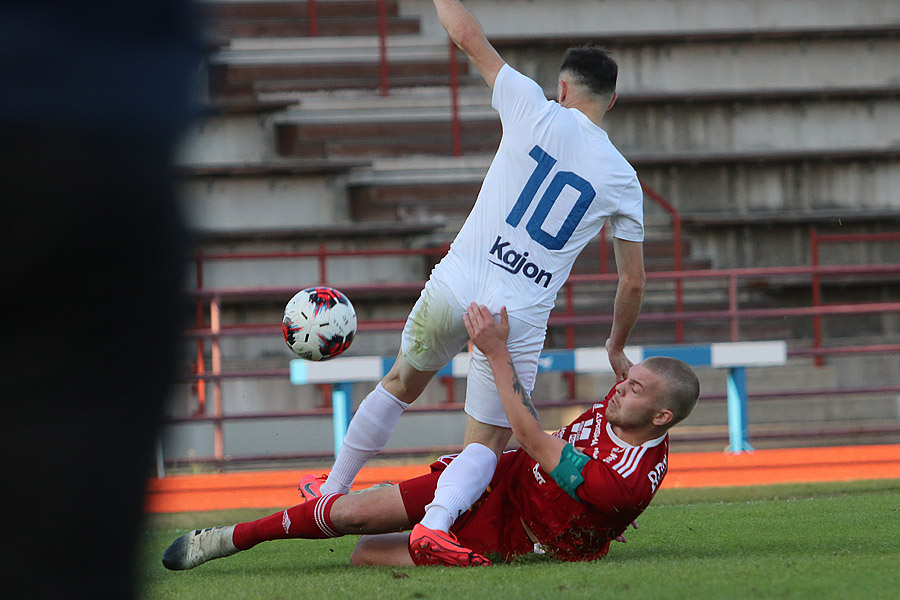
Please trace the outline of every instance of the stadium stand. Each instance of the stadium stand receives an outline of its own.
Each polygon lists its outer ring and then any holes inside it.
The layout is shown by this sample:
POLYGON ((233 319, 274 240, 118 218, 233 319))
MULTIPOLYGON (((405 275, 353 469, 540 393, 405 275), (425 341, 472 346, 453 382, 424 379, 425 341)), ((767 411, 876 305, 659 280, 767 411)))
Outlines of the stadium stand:
MULTIPOLYGON (((695 313, 684 328, 682 341, 788 339, 789 366, 762 370, 748 382, 755 436, 775 446, 805 443, 790 430, 829 432, 836 428, 842 411, 853 416, 843 439, 865 444, 867 430, 878 441, 897 439, 898 358, 871 351, 897 337, 900 323, 888 308, 899 300, 900 244, 891 240, 851 241, 823 251, 821 265, 862 265, 817 276, 810 271, 812 226, 824 234, 900 231, 899 66, 900 11, 894 2, 875 0, 858 3, 852 14, 808 0, 762 1, 763 9, 710 10, 706 2, 687 0, 676 13, 667 2, 648 0, 639 15, 633 3, 602 3, 603 17, 572 19, 572 14, 596 15, 594 2, 469 1, 503 56, 554 94, 559 57, 567 46, 592 41, 607 45, 620 61, 620 99, 607 122, 611 137, 636 167, 643 182, 677 208, 677 216, 647 199, 649 285, 644 313, 634 335, 638 343, 674 343, 677 289, 683 311, 695 313), (813 281, 829 304, 881 303, 852 318, 809 313, 813 281), (844 356, 810 346, 815 319, 824 324, 826 346, 862 349, 844 356), (686 272, 722 271, 722 277, 675 278, 676 265, 686 272), (674 257, 674 221, 679 221, 682 256, 674 257), (895 267, 865 272, 871 262, 895 267)), ((468 212, 500 133, 486 89, 458 52, 453 63, 445 38, 425 0, 386 2, 382 21, 375 0, 317 1, 313 20, 307 2, 205 1, 210 37, 220 40, 208 59, 207 114, 185 146, 182 171, 190 216, 199 234, 202 267, 190 284, 203 307, 189 344, 201 339, 203 360, 193 359, 195 373, 175 403, 164 449, 170 462, 212 456, 209 434, 223 419, 198 411, 198 391, 219 382, 229 431, 227 452, 235 457, 257 454, 250 440, 279 438, 263 454, 298 459, 330 446, 327 427, 299 442, 296 429, 304 419, 320 418, 327 388, 293 389, 285 377, 288 352, 277 336, 280 308, 291 290, 326 281, 348 293, 360 312, 361 332, 350 354, 389 355, 396 351, 398 329, 429 270, 468 212), (220 341, 224 365, 219 380, 209 376, 211 341, 220 341), (220 336, 210 332, 210 302, 221 312, 220 336), (455 75, 459 95, 449 93, 455 75)), ((561 293, 547 347, 598 345, 612 293, 608 240, 590 245, 574 270, 576 282, 561 293)), ((702 408, 677 434, 703 447, 722 446, 722 380, 705 373, 702 408)), ((599 392, 606 380, 546 378, 537 391, 560 405, 599 392)), ((457 444, 459 432, 448 418, 418 434, 423 418, 396 434, 400 445, 457 444)), ((436 383, 419 402, 425 415, 454 406, 458 386, 436 383)))

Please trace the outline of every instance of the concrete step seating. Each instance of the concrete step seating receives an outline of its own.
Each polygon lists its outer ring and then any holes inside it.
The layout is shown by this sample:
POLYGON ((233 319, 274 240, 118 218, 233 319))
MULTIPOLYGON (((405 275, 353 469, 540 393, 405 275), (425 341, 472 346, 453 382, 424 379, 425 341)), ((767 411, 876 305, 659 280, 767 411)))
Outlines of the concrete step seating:
MULTIPOLYGON (((851 214, 861 211, 888 211, 896 207, 898 153, 896 147, 871 147, 852 150, 827 148, 791 152, 701 153, 629 155, 643 182, 655 189, 684 214, 715 212, 745 214, 757 211, 780 211, 816 210, 841 211, 851 214)), ((785 264, 786 256, 782 256, 780 264, 785 264)))
POLYGON ((199 104, 199 108, 205 120, 214 117, 254 114, 263 114, 276 113, 285 110, 294 104, 292 100, 282 99, 264 99, 255 97, 230 99, 222 98, 199 104))
MULTIPOLYGON (((759 267, 810 264, 810 231, 814 226, 820 235, 839 234, 900 234, 900 210, 894 207, 865 206, 872 197, 846 198, 823 197, 806 204, 824 204, 828 208, 755 208, 748 210, 742 207, 732 212, 718 211, 682 212, 681 216, 684 233, 694 241, 694 250, 700 255, 715 256, 719 267, 752 265, 759 267)), ((819 250, 821 265, 900 263, 900 243, 887 239, 870 239, 861 242, 823 243, 819 250)), ((823 286, 834 286, 856 282, 864 286, 880 283, 891 284, 896 280, 896 275, 845 274, 823 278, 823 286)), ((809 285, 809 277, 766 277, 760 280, 760 286, 768 286, 775 291, 799 290, 809 285)))
MULTIPOLYGON (((242 42, 232 41, 228 49, 211 54, 207 61, 210 96, 216 98, 242 98, 268 94, 279 94, 341 89, 368 90, 378 89, 381 83, 380 47, 378 38, 369 36, 291 39, 253 39, 242 42)), ((449 46, 444 40, 414 36, 394 36, 387 48, 387 78, 392 88, 442 85, 449 85, 450 77, 449 46)), ((457 53, 456 67, 462 80, 468 82, 469 65, 463 53, 457 53)))
MULTIPOLYGON (((685 89, 619 89, 616 111, 625 106, 648 105, 719 104, 777 102, 794 102, 834 100, 880 100, 900 97, 900 81, 890 79, 883 82, 862 86, 842 84, 800 83, 783 86, 772 85, 755 87, 741 86, 716 88, 708 87, 685 89)), ((321 90, 317 92, 287 92, 262 94, 260 101, 283 102, 287 105, 295 104, 294 108, 308 111, 328 120, 341 116, 351 117, 358 116, 360 111, 386 111, 390 109, 444 108, 449 110, 451 102, 447 86, 419 86, 421 87, 392 89, 387 97, 369 90, 321 90)), ((473 75, 474 84, 461 86, 458 102, 461 107, 490 107, 491 90, 473 75)), ((556 88, 547 87, 544 91, 548 98, 555 98, 556 88)), ((303 115, 296 114, 297 119, 303 120, 303 115)))
MULTIPOLYGON (((762 93, 752 90, 701 93, 696 97, 687 93, 670 95, 660 91, 623 97, 604 124, 618 147, 634 161, 644 166, 749 162, 755 163, 806 160, 895 159, 900 138, 900 102, 900 85, 858 90, 839 88, 820 88, 768 90, 762 93)), ((334 106, 323 106, 324 100, 303 101, 275 118, 279 152, 286 156, 403 156, 413 154, 449 155, 453 149, 453 115, 447 93, 411 92, 385 98, 334 98, 334 106)), ((490 108, 487 90, 462 94, 458 111, 462 153, 494 152, 501 133, 498 115, 490 108)))
MULTIPOLYGON (((446 219, 445 234, 454 235, 469 214, 474 203, 491 160, 491 155, 465 155, 458 157, 425 156, 394 158, 374 158, 369 167, 352 170, 346 179, 350 213, 354 220, 414 220, 433 217, 446 219)), ((658 233, 667 238, 671 237, 671 218, 648 200, 645 209, 645 224, 650 235, 658 233)))
MULTIPOLYGON (((746 240, 747 234, 764 236, 775 228, 785 231, 785 239, 806 238, 811 223, 838 229, 853 225, 895 225, 900 214, 890 206, 891 187, 877 183, 878 174, 890 175, 898 150, 888 147, 867 152, 821 149, 810 152, 695 153, 630 155, 642 179, 681 209, 686 235, 706 237, 701 256, 718 258, 717 266, 805 264, 808 260, 808 245, 784 244, 773 247, 770 242, 746 240), (841 187, 858 180, 865 186, 858 197, 837 196, 829 183, 839 177, 841 187), (734 252, 752 252, 755 258, 749 261, 734 252), (732 243, 715 245, 723 236, 735 238, 732 243), (777 193, 780 187, 785 189, 770 201, 762 192, 777 193)), ((354 219, 404 219, 438 215, 448 219, 448 228, 458 227, 469 211, 491 159, 490 155, 457 157, 416 157, 373 159, 371 167, 353 171, 347 180, 351 211, 354 219)), ((645 215, 650 227, 655 206, 647 201, 645 215)), ((666 217, 658 225, 668 231, 671 223, 666 217)))
POLYGON ((371 162, 360 159, 321 158, 323 159, 308 159, 284 160, 254 163, 222 163, 200 164, 183 164, 178 166, 177 171, 182 178, 260 177, 267 176, 317 174, 330 174, 346 172, 355 167, 367 166, 371 162))
MULTIPOLYGON (((450 156, 453 152, 453 124, 448 114, 425 113, 416 118, 405 117, 398 120, 370 121, 363 123, 338 124, 294 123, 279 123, 277 127, 278 149, 283 156, 359 156, 363 157, 386 156, 435 155, 450 156)), ((501 130, 500 123, 495 114, 468 115, 460 120, 460 149, 463 154, 494 153, 499 142, 501 130)))
MULTIPOLYGON (((342 196, 336 195, 335 182, 355 168, 370 163, 359 159, 277 160, 243 162, 235 159, 250 158, 244 151, 242 156, 223 155, 224 162, 216 161, 217 156, 207 156, 213 151, 227 148, 226 143, 211 149, 201 142, 195 145, 195 155, 208 160, 182 163, 178 171, 187 221, 190 226, 199 231, 270 230, 296 226, 324 226, 347 222, 347 215, 342 196)), ((262 142, 250 148, 262 146, 262 142)))
POLYGON ((200 232, 196 234, 196 240, 202 249, 209 249, 215 247, 231 247, 258 243, 271 244, 286 244, 295 248, 339 239, 345 242, 350 238, 393 238, 427 234, 442 226, 442 220, 435 219, 416 222, 353 222, 320 226, 273 229, 254 229, 200 232))
MULTIPOLYGON (((305 1, 289 2, 267 1, 255 2, 199 2, 199 14, 212 34, 227 38, 266 37, 294 37, 309 36, 311 32, 310 3, 305 1)), ((316 1, 315 10, 317 35, 325 36, 370 35, 377 32, 379 27, 378 2, 373 0, 316 1)), ((387 33, 391 35, 419 33, 420 27, 418 18, 399 15, 397 0, 384 1, 387 33)))
MULTIPOLYGON (((874 87, 896 83, 897 67, 890 59, 900 46, 900 24, 890 23, 882 25, 743 29, 629 33, 623 32, 586 36, 548 35, 492 38, 504 57, 553 91, 560 58, 566 47, 589 41, 607 42, 620 64, 620 90, 638 92, 657 88, 673 92, 697 90, 711 87, 723 90, 745 88, 782 88, 841 84, 847 87, 874 87)), ((254 38, 232 39, 228 50, 212 55, 211 62, 216 73, 213 89, 234 93, 254 80, 258 91, 332 89, 337 86, 364 89, 374 88, 372 71, 352 68, 354 62, 378 62, 378 38, 370 37, 291 38, 254 38), (312 59, 331 64, 322 71, 303 67, 312 59), (336 70, 342 71, 342 78, 311 79, 336 70), (275 68, 293 62, 293 69, 275 68), (348 80, 357 77, 356 86, 348 80)), ((392 86, 416 85, 402 64, 412 49, 424 64, 428 47, 437 47, 441 73, 445 74, 448 55, 444 37, 400 35, 387 38, 388 62, 395 63, 392 86)), ((478 81, 477 73, 465 69, 467 62, 459 54, 461 82, 478 81)))
MULTIPOLYGON (((706 235, 722 238, 747 235, 755 231, 778 232, 782 237, 808 239, 812 228, 816 228, 820 235, 839 234, 883 234, 900 235, 900 210, 891 207, 883 208, 850 208, 792 209, 763 209, 728 213, 719 211, 681 213, 681 222, 687 235, 695 235, 702 232, 706 235)), ((869 239, 861 246, 849 246, 845 243, 822 243, 819 250, 821 265, 850 263, 869 264, 900 262, 900 242, 894 240, 888 239, 869 239)), ((788 264, 809 262, 810 247, 808 242, 803 249, 803 258, 788 264)), ((774 286, 793 286, 791 278, 781 278, 772 282, 774 286)), ((862 281, 878 281, 881 277, 859 276, 862 281)), ((858 279, 851 275, 843 275, 831 281, 858 279)), ((885 281, 893 280, 891 275, 885 281)))
POLYGON ((392 286, 403 286, 411 282, 411 291, 422 286, 431 268, 446 251, 445 247, 434 243, 432 234, 443 226, 443 221, 435 219, 413 222, 339 222, 313 225, 283 224, 279 227, 197 231, 195 235, 204 264, 204 287, 234 290, 245 288, 252 291, 248 296, 264 299, 271 296, 266 289, 297 285, 305 286, 323 282, 323 277, 332 284, 351 284, 363 288, 373 287, 372 294, 384 297, 393 293, 392 286))
MULTIPOLYGON (((637 122, 647 121, 648 111, 683 111, 691 113, 681 119, 710 120, 704 113, 740 104, 745 115, 748 109, 764 117, 774 104, 793 104, 805 109, 809 104, 843 102, 855 108, 882 101, 888 110, 899 91, 892 69, 876 69, 872 60, 857 61, 845 57, 880 55, 897 42, 897 24, 851 23, 845 26, 824 22, 790 29, 756 23, 740 30, 703 23, 694 29, 679 28, 638 31, 611 31, 608 36, 555 34, 492 34, 492 41, 513 59, 528 53, 537 54, 535 77, 547 60, 555 61, 564 46, 593 41, 608 44, 619 57, 625 77, 617 118, 609 120, 611 129, 624 120, 623 134, 637 122), (840 85, 824 83, 819 74, 795 68, 805 60, 831 65, 825 58, 836 52, 845 56, 836 69, 852 70, 836 72, 826 81, 841 81, 840 85), (705 88, 682 74, 704 72, 705 88)), ((401 86, 385 100, 374 94, 379 46, 374 36, 325 37, 312 40, 255 35, 234 37, 229 47, 212 57, 211 79, 218 98, 257 98, 298 102, 299 110, 286 110, 275 121, 278 153, 300 159, 404 157, 411 155, 448 155, 452 147, 446 78, 433 81, 436 88, 421 88, 430 82, 422 76, 413 91, 403 90, 415 64, 430 61, 437 70, 446 75, 447 47, 438 36, 392 35, 388 41, 391 86, 401 86), (336 71, 348 77, 339 83, 333 76, 336 71)), ((628 156, 639 170, 653 175, 676 167, 679 171, 705 169, 792 168, 796 165, 895 161, 898 150, 875 139, 870 145, 757 148, 662 147, 652 143, 639 144, 635 133, 628 156)), ((350 170, 350 206, 355 219, 384 219, 415 220, 423 217, 465 215, 481 177, 450 175, 391 182, 366 175, 375 169, 362 168, 350 170)), ((488 157, 500 136, 496 115, 488 108, 489 96, 476 74, 462 68, 462 81, 475 84, 460 99, 464 155, 488 157)), ((274 19, 284 7, 274 3, 256 3, 252 8, 230 7, 232 17, 274 19)), ((875 126, 874 131, 891 137, 890 123, 900 121, 887 116, 887 127, 875 126)), ((344 2, 330 2, 328 9, 345 10, 344 2)))
POLYGON ((731 27, 727 29, 707 29, 698 24, 691 30, 630 33, 606 30, 606 34, 570 36, 565 34, 510 36, 506 42, 503 35, 491 36, 501 54, 513 64, 518 64, 543 85, 553 88, 561 57, 566 48, 586 42, 599 43, 609 49, 619 64, 618 89, 625 91, 663 89, 675 92, 706 89, 777 88, 834 85, 868 87, 895 83, 899 67, 891 58, 900 46, 900 15, 893 21, 882 21, 877 24, 808 27, 797 21, 791 26, 731 27))
MULTIPOLYGON (((441 218, 413 221, 378 221, 296 227, 217 230, 199 230, 194 233, 203 256, 219 256, 214 265, 207 269, 206 285, 213 287, 265 287, 293 279, 318 280, 316 256, 293 259, 279 255, 296 251, 315 252, 322 245, 333 253, 325 259, 332 267, 327 269, 333 280, 367 284, 379 277, 388 282, 425 281, 431 268, 446 253, 446 246, 434 244, 444 223, 441 218), (340 256, 343 251, 367 250, 368 256, 352 257, 340 256), (228 261, 220 259, 231 255, 262 255, 257 258, 228 261), (411 248, 434 248, 424 254, 404 254, 402 250, 411 248), (341 263, 354 260, 360 264, 355 268, 341 263), (377 260, 379 265, 371 266, 377 260)), ((647 239, 644 244, 645 268, 649 272, 674 270, 672 238, 658 235, 647 239)), ((707 304, 715 297, 718 308, 728 307, 723 286, 700 281, 685 286, 685 301, 707 304)), ((599 240, 595 240, 584 249, 572 269, 573 274, 601 274, 602 270, 599 240)), ((673 282, 654 282, 649 283, 647 294, 666 304, 671 304, 673 282)), ((690 258, 690 240, 683 240, 684 255, 683 268, 689 270, 710 268, 709 260, 690 258)), ((578 302, 595 305, 594 295, 586 285, 578 287, 578 302)), ((614 251, 608 241, 606 273, 615 274, 614 251)), ((615 287, 614 282, 598 286, 611 294, 615 287)))
POLYGON ((770 41, 799 40, 806 41, 872 39, 891 39, 897 37, 900 21, 877 23, 825 23, 814 25, 803 24, 786 26, 761 25, 739 26, 705 26, 692 23, 690 27, 659 29, 637 29, 638 23, 630 29, 615 30, 611 27, 589 33, 544 33, 538 32, 521 35, 504 31, 489 34, 492 44, 497 48, 508 49, 541 45, 578 46, 586 44, 596 44, 602 46, 652 46, 662 44, 687 44, 732 42, 736 40, 743 40, 756 43, 770 41))

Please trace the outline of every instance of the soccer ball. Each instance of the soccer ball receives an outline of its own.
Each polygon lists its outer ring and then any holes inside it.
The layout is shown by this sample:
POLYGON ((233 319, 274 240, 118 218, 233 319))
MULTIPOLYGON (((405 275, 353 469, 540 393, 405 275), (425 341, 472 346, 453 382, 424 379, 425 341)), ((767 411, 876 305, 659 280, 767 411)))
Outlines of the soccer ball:
POLYGON ((282 331, 285 341, 294 353, 301 358, 312 361, 326 360, 342 354, 351 344, 357 328, 357 321, 354 308, 346 296, 339 291, 329 287, 312 287, 300 291, 287 303, 284 314, 282 331))

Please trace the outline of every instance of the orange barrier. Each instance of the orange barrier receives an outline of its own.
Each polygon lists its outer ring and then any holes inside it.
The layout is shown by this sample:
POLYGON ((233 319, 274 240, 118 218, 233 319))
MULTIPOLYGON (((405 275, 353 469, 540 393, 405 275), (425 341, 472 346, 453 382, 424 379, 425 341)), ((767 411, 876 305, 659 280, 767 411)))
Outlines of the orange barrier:
MULTIPOLYGON (((728 487, 773 484, 882 479, 900 479, 900 445, 873 445, 767 450, 741 454, 728 454, 720 452, 690 453, 674 453, 669 456, 669 468, 663 488, 728 487)), ((219 474, 182 475, 150 480, 145 511, 151 513, 163 513, 254 508, 289 507, 302 501, 296 483, 310 470, 280 470, 219 474)), ((429 472, 427 464, 364 468, 359 475, 353 489, 360 489, 386 481, 396 482, 429 472)))
MULTIPOLYGON (((152 513, 162 513, 219 510, 248 508, 290 507, 303 501, 297 486, 300 479, 309 472, 320 474, 324 471, 320 469, 315 471, 305 470, 287 470, 195 475, 182 475, 150 480, 145 511, 152 513)), ((427 473, 428 465, 418 464, 406 466, 364 468, 357 477, 353 489, 361 489, 386 481, 397 482, 427 473)))
POLYGON ((765 450, 741 454, 711 453, 674 453, 669 455, 669 469, 663 484, 665 488, 725 487, 793 483, 886 479, 900 479, 900 445, 873 445, 869 446, 850 446, 765 450))

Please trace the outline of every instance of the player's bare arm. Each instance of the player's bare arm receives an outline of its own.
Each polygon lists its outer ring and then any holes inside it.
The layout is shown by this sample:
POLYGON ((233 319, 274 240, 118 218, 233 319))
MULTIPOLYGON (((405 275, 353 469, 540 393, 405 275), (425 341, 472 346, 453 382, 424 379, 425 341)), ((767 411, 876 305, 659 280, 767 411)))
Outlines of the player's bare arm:
POLYGON ((513 377, 512 386, 514 390, 520 397, 522 405, 526 407, 535 419, 539 420, 539 417, 532 401, 524 386, 522 385, 514 368, 511 358, 509 361, 509 365, 513 370, 513 377))
POLYGON ((454 44, 462 50, 490 87, 492 88, 499 72, 505 62, 486 38, 482 26, 471 12, 463 6, 459 0, 434 0, 439 20, 449 35, 454 44))
POLYGON ((506 412, 512 430, 523 450, 539 463, 545 471, 552 472, 559 463, 562 452, 567 442, 545 432, 537 418, 537 414, 531 399, 518 379, 507 345, 509 326, 508 316, 504 306, 501 310, 499 324, 485 307, 472 302, 464 318, 465 326, 473 342, 485 355, 491 367, 503 407, 506 412))
POLYGON ((613 320, 610 336, 606 343, 610 364, 619 381, 627 378, 628 370, 632 365, 631 361, 625 356, 624 349, 629 335, 640 313, 646 277, 644 267, 642 243, 623 240, 616 238, 614 242, 614 251, 619 279, 614 303, 613 320))

